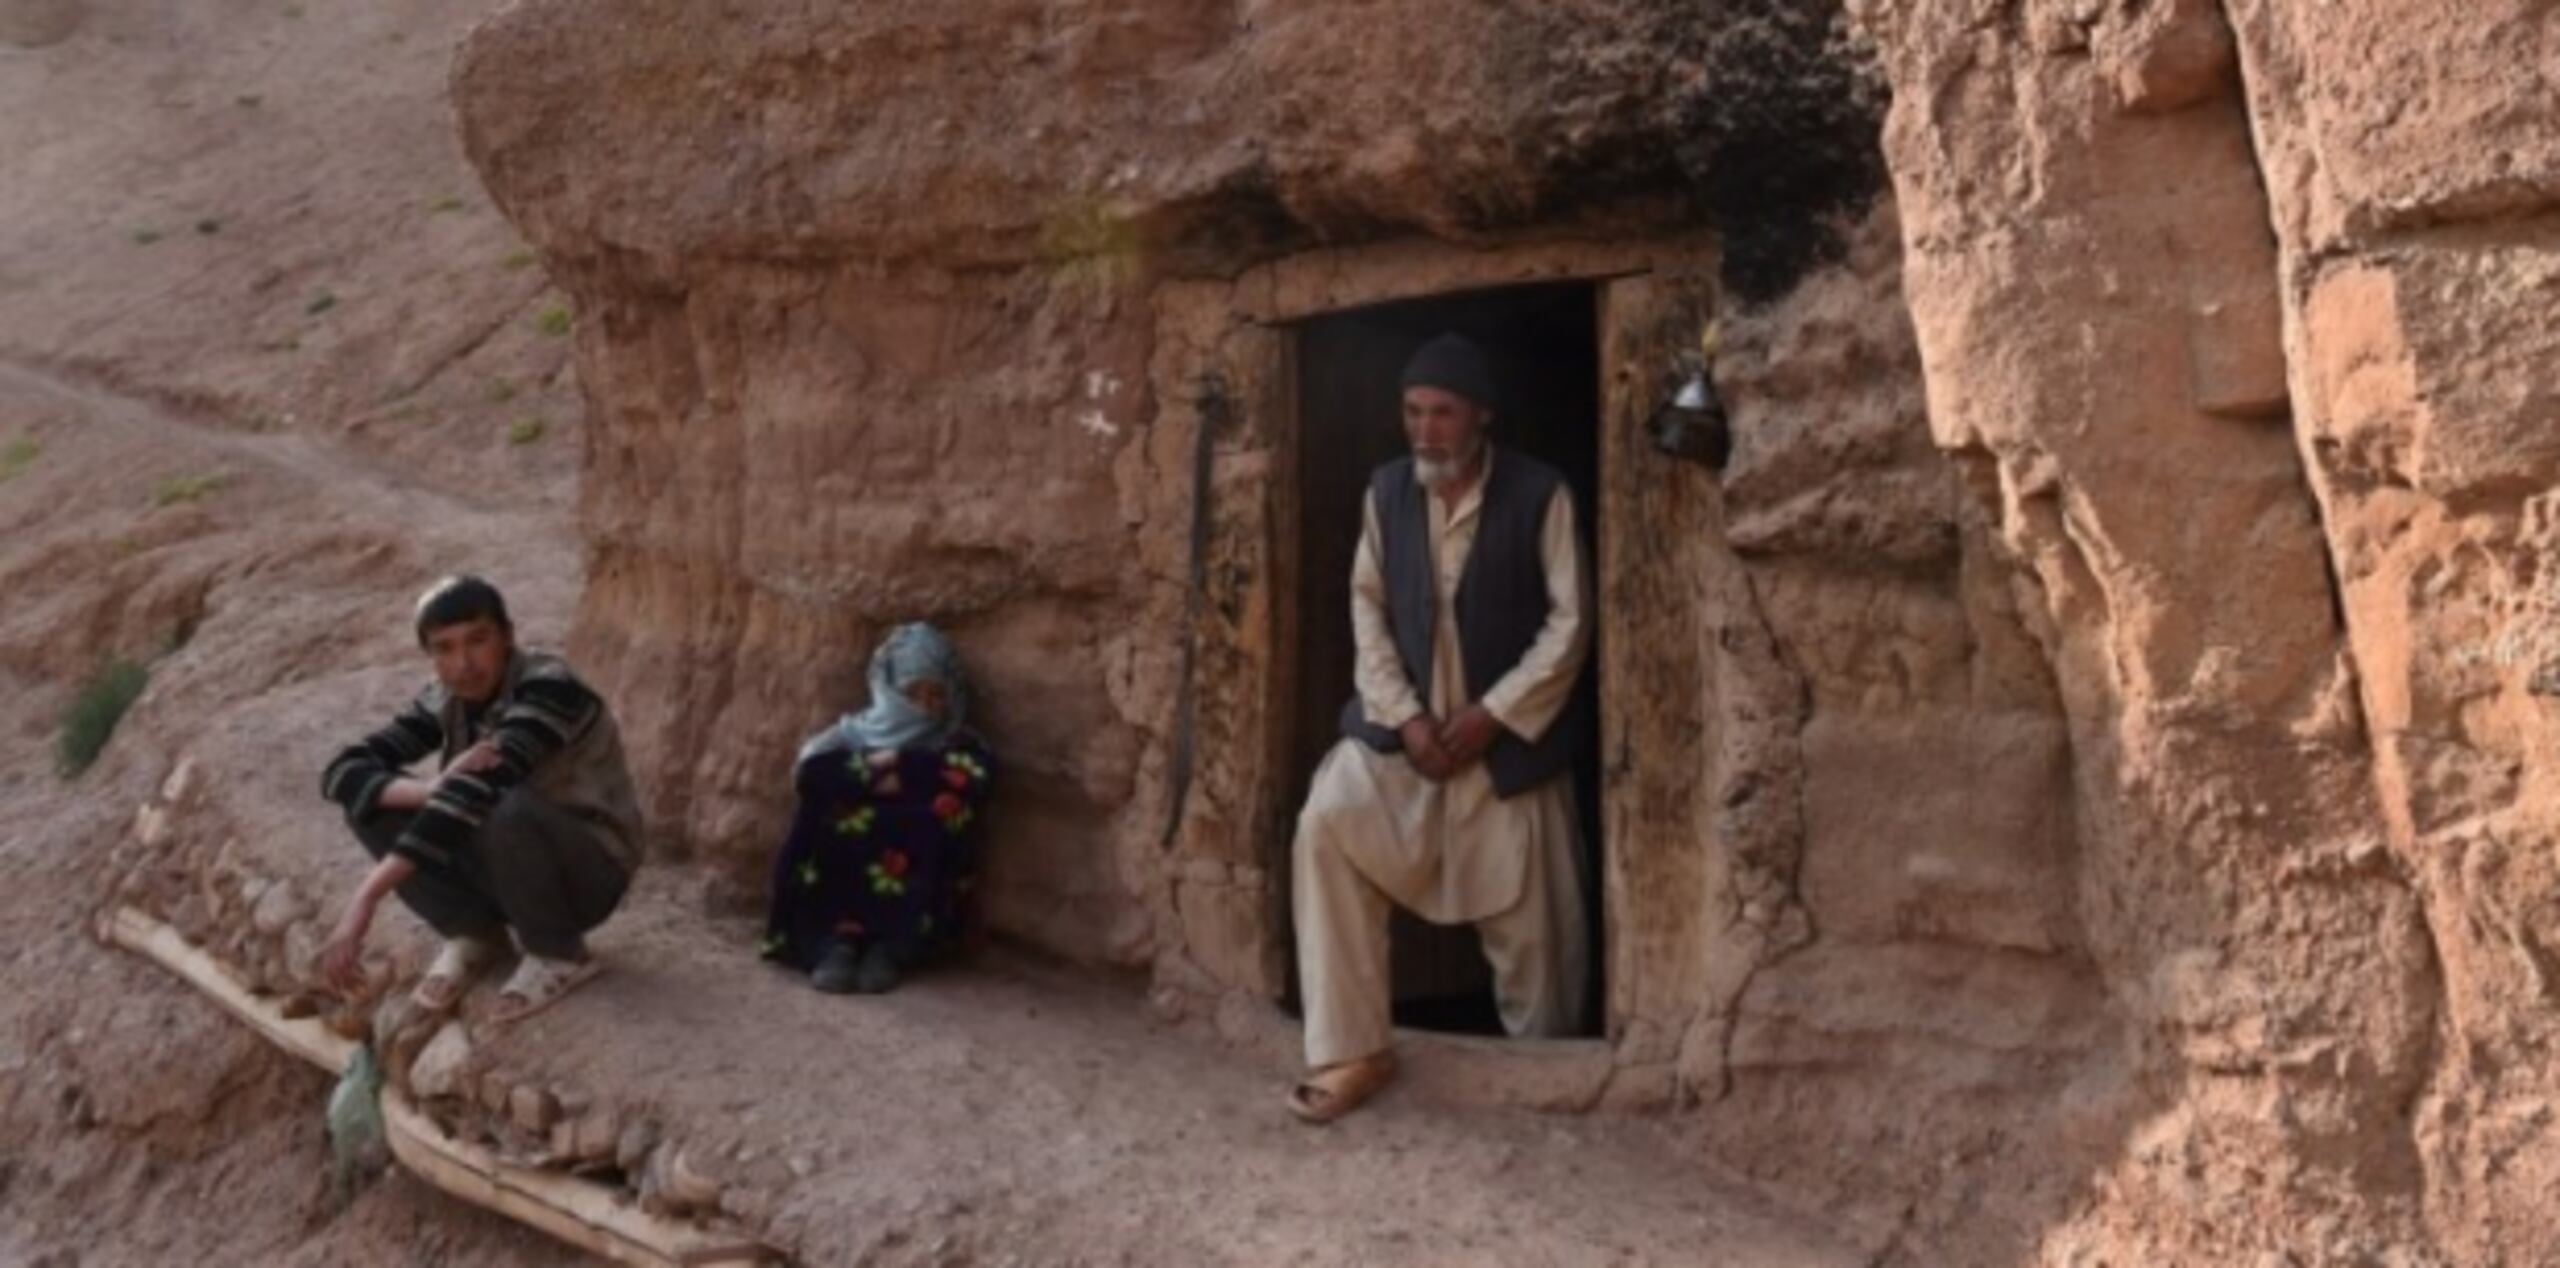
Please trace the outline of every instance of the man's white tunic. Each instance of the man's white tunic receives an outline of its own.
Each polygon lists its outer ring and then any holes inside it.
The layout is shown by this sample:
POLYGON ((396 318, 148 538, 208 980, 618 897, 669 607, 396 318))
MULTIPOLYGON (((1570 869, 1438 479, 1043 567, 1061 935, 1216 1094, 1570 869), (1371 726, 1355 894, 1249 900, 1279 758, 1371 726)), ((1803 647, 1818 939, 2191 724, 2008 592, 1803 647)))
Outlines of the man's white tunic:
MULTIPOLYGON (((1510 799, 1501 798, 1481 761, 1443 782, 1428 781, 1399 753, 1379 753, 1347 737, 1329 753, 1315 776, 1293 848, 1298 943, 1310 1065, 1322 1066, 1367 1055, 1387 1047, 1386 904, 1392 901, 1435 923, 1475 922, 1483 936, 1506 1028, 1514 1034, 1569 1034, 1583 1011, 1587 958, 1571 777, 1564 775, 1510 799)), ((1539 540, 1549 609, 1536 641, 1480 701, 1499 723, 1524 740, 1540 737, 1566 706, 1590 646, 1587 594, 1570 493, 1560 487, 1545 511, 1539 540)), ((1425 701, 1399 659, 1388 622, 1377 506, 1369 498, 1352 578, 1356 689, 1368 721, 1392 729, 1425 712, 1425 701)), ((1427 711, 1445 721, 1467 704, 1454 600, 1476 537, 1484 477, 1454 502, 1426 495, 1438 603, 1427 711)))

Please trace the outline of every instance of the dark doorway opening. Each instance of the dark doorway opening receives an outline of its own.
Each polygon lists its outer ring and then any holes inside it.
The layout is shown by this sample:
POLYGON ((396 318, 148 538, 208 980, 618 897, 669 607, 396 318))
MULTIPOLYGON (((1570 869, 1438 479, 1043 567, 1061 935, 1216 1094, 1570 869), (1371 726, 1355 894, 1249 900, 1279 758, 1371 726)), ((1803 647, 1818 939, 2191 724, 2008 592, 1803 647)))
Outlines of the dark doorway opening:
MULTIPOLYGON (((1314 770, 1339 737, 1338 712, 1353 692, 1349 581, 1369 472, 1404 453, 1398 378, 1413 351, 1435 335, 1455 330, 1479 344, 1493 364, 1500 401, 1492 434, 1494 445, 1530 454, 1559 468, 1570 483, 1586 542, 1596 543, 1600 398, 1597 293, 1590 283, 1556 283, 1456 293, 1331 313, 1301 323, 1297 347, 1298 453, 1297 684, 1289 759, 1291 809, 1303 804, 1314 770)), ((1399 909, 1393 919, 1392 967, 1396 1025, 1463 1033, 1502 1034, 1489 969, 1472 926, 1433 926, 1399 909)), ((1598 744, 1588 735, 1573 780, 1582 841, 1592 987, 1582 1033, 1597 1034, 1605 995, 1598 744)), ((1290 821, 1277 833, 1278 875, 1287 884, 1290 821)), ((1583 691, 1597 691, 1597 621, 1583 691)), ((1286 1006, 1295 1011, 1297 994, 1293 953, 1286 1006)))

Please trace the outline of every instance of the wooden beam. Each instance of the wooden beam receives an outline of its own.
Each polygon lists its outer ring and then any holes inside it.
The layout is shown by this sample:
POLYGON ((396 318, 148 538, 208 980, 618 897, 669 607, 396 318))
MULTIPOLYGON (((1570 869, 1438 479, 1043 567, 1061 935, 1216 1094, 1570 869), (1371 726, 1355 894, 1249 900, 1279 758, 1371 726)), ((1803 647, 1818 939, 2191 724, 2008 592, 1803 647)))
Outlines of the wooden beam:
POLYGON ((277 1002, 256 997, 206 951, 189 943, 176 929, 130 906, 119 906, 104 922, 107 940, 157 962, 213 999, 218 1005, 277 1046, 335 1076, 343 1071, 357 1044, 336 1034, 317 1018, 285 1019, 277 1002))
MULTIPOLYGON (((409 1101, 405 1092, 386 1083, 380 1096, 388 1143, 395 1158, 415 1174, 446 1193, 517 1220, 610 1261, 656 1268, 775 1264, 781 1258, 752 1239, 717 1233, 640 1210, 617 1192, 582 1179, 503 1162, 488 1151, 448 1135, 409 1101)), ((106 940, 158 962, 277 1046, 335 1076, 343 1071, 357 1046, 314 1019, 285 1019, 278 1002, 253 995, 217 960, 164 923, 130 906, 119 906, 101 924, 106 940)))
POLYGON ((487 1151, 444 1133, 397 1089, 385 1086, 381 1103, 391 1150, 404 1166, 444 1191, 523 1222, 614 1262, 665 1268, 702 1265, 756 1265, 774 1261, 763 1246, 737 1237, 721 1237, 684 1223, 643 1212, 602 1186, 572 1177, 504 1163, 487 1151))

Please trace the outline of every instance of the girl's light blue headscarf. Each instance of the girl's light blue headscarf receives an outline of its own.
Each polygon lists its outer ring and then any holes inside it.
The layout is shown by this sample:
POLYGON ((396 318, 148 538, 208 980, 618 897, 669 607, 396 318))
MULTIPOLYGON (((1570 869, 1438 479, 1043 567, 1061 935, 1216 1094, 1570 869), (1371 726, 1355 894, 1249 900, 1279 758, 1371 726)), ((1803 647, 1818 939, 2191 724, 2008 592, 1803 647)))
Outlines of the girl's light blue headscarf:
POLYGON ((961 727, 966 711, 966 690, 956 653, 945 636, 927 622, 913 622, 895 627, 872 655, 868 672, 869 705, 859 713, 844 715, 836 724, 810 738, 801 748, 800 759, 837 749, 854 751, 937 746, 961 727), (920 710, 905 696, 903 688, 924 679, 942 682, 947 705, 939 719, 920 710))

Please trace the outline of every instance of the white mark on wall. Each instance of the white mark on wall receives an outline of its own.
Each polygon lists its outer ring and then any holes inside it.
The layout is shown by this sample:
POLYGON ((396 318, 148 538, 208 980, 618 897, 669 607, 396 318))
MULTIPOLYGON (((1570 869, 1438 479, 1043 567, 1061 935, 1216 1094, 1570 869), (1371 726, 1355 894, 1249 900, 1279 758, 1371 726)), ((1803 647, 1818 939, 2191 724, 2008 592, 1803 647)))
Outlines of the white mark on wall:
POLYGON ((1083 395, 1089 406, 1072 415, 1073 421, 1086 432, 1098 438, 1115 438, 1121 427, 1108 416, 1103 404, 1121 393, 1123 383, 1119 377, 1104 369, 1092 369, 1084 374, 1083 395))

